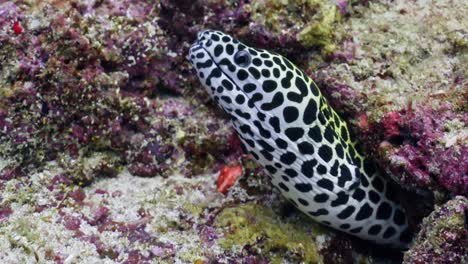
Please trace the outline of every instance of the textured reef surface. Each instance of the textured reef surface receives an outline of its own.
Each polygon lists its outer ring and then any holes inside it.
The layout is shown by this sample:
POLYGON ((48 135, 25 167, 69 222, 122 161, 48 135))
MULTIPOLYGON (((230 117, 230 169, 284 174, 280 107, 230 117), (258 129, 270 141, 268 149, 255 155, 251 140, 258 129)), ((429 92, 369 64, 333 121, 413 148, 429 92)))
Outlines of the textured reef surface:
POLYGON ((420 1, 289 0, 237 1, 203 0, 192 1, 82 0, 19 0, 0 2, 0 259, 2 263, 212 263, 348 263, 353 262, 462 263, 467 261, 468 161, 468 70, 467 2, 462 0, 420 1), (267 177, 242 151, 237 138, 224 115, 210 100, 193 73, 185 57, 197 32, 206 28, 218 29, 233 35, 250 45, 276 51, 286 56, 312 76, 335 109, 347 120, 366 151, 405 194, 401 197, 410 209, 417 234, 412 248, 401 257, 392 257, 382 249, 318 225, 294 209, 271 187, 267 177), (242 164, 244 176, 224 196, 216 188, 216 179, 221 167, 242 164))

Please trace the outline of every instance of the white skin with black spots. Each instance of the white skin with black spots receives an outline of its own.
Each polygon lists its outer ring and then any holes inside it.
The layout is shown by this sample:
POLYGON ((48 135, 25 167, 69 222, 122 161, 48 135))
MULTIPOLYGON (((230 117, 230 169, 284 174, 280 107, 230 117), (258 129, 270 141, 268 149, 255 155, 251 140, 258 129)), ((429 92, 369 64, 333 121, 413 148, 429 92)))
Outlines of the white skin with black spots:
POLYGON ((292 202, 297 208, 317 221, 331 227, 366 240, 398 248, 406 248, 411 238, 404 210, 396 200, 394 191, 371 162, 370 162, 356 150, 356 144, 350 137, 346 123, 339 116, 328 104, 313 81, 305 74, 288 60, 280 55, 263 50, 249 47, 228 35, 218 31, 207 30, 199 33, 196 41, 190 49, 189 58, 201 82, 215 102, 228 114, 246 152, 250 153, 268 172, 272 178, 272 182, 288 200, 292 202))

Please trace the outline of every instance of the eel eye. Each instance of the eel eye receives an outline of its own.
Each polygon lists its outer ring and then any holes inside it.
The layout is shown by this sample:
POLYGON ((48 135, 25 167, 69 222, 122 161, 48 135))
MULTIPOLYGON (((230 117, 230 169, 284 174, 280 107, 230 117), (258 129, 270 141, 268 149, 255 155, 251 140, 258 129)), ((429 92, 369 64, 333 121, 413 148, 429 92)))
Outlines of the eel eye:
POLYGON ((246 67, 250 65, 251 61, 251 56, 249 52, 245 50, 239 50, 234 56, 234 62, 238 65, 242 67, 246 67))
POLYGON ((212 41, 210 38, 206 43, 206 47, 208 47, 212 45, 212 41))

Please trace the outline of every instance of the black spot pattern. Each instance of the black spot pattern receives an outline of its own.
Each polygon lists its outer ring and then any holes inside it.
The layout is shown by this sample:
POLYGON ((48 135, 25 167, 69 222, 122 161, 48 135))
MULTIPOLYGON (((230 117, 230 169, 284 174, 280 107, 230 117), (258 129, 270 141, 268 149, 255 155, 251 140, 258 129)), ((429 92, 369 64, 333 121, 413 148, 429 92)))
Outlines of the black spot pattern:
POLYGON ((241 131, 243 134, 247 134, 252 136, 254 135, 249 125, 244 124, 239 127, 241 131))
POLYGON ((353 180, 352 179, 351 173, 347 165, 342 164, 340 167, 340 174, 338 182, 338 186, 343 187, 344 187, 346 182, 349 181, 353 180))
POLYGON ((317 114, 317 105, 316 103, 312 98, 308 103, 303 114, 303 122, 308 125, 312 123, 315 119, 317 114))
POLYGON ((348 201, 349 199, 349 195, 347 195, 344 191, 340 191, 337 195, 337 199, 331 202, 331 206, 336 207, 341 205, 345 205, 348 201))
POLYGON ((296 107, 288 106, 283 109, 283 116, 285 120, 287 123, 291 123, 297 120, 298 119, 299 113, 298 109, 296 107))
POLYGON ((270 174, 275 174, 277 171, 278 170, 274 167, 270 165, 266 165, 265 168, 270 174))
POLYGON ((320 129, 318 126, 313 126, 315 127, 310 128, 308 134, 308 136, 316 142, 319 143, 321 143, 322 139, 322 137, 320 129))
POLYGON ((291 87, 291 81, 293 77, 293 74, 289 71, 287 72, 285 77, 281 79, 281 84, 283 88, 287 89, 291 87))
POLYGON ((339 144, 336 144, 335 149, 336 152, 338 157, 342 159, 344 158, 344 151, 342 146, 341 143, 337 143, 339 144))
POLYGON ((334 138, 335 138, 334 132, 331 128, 327 126, 325 130, 324 135, 325 139, 329 142, 332 143, 334 142, 334 138))
POLYGON ((301 171, 303 175, 309 178, 312 178, 314 174, 314 170, 313 169, 317 162, 316 160, 310 160, 303 162, 303 163, 301 167, 301 171))
POLYGON ((319 90, 316 86, 314 82, 312 82, 311 86, 310 84, 310 89, 314 96, 319 96, 319 90))
POLYGON ((237 104, 243 104, 245 101, 245 97, 243 95, 239 94, 240 95, 237 95, 235 100, 237 104))
POLYGON ((233 45, 229 44, 227 45, 226 46, 226 51, 228 55, 232 55, 234 53, 234 49, 233 45))
POLYGON ((295 170, 288 168, 289 169, 285 169, 284 172, 287 175, 292 178, 297 177, 298 175, 298 174, 295 170))
POLYGON ((287 68, 290 68, 288 69, 293 70, 294 68, 292 64, 288 59, 284 58, 283 59, 283 60, 287 68))
POLYGON ((274 109, 278 107, 283 104, 284 100, 283 94, 280 91, 273 96, 271 103, 265 103, 261 105, 261 109, 265 111, 269 111, 274 109))
POLYGON ((303 98, 300 95, 300 94, 292 92, 288 92, 287 96, 288 100, 293 101, 291 102, 301 103, 303 98))
POLYGON ((382 202, 379 206, 377 210, 376 217, 377 219, 381 219, 385 220, 391 218, 392 208, 389 203, 385 202, 382 202))
POLYGON ((296 185, 295 183, 295 188, 299 191, 304 193, 309 192, 312 190, 312 185, 307 183, 297 183, 296 185))
POLYGON ((321 175, 323 175, 327 173, 327 169, 324 165, 320 164, 317 166, 317 173, 321 175))
POLYGON ((309 205, 308 201, 301 198, 298 198, 298 202, 305 206, 308 206, 309 205))
POLYGON ((372 207, 370 207, 368 203, 365 203, 361 208, 359 211, 356 216, 356 220, 360 221, 361 220, 369 218, 372 215, 373 211, 372 207))
POLYGON ((254 107, 253 106, 256 102, 261 101, 263 99, 263 95, 260 93, 257 93, 253 94, 253 95, 249 101, 249 106, 250 104, 253 105, 250 107, 254 107))
POLYGON ((345 126, 341 126, 341 136, 345 142, 346 141, 348 140, 348 132, 345 126))
POLYGON ((250 114, 246 112, 242 112, 242 111, 238 109, 237 108, 234 112, 241 117, 248 120, 249 118, 250 120, 250 114))
POLYGON ((249 93, 250 93, 256 90, 256 85, 249 83, 245 85, 244 84, 243 90, 244 88, 244 92, 249 93))
POLYGON ((313 145, 308 142, 302 142, 298 144, 298 148, 300 152, 300 153, 305 155, 308 154, 312 154, 314 153, 314 149, 313 145))
POLYGON ((319 156, 326 162, 329 162, 331 160, 333 153, 332 149, 327 145, 321 145, 318 151, 319 156))
POLYGON ((384 233, 383 236, 384 239, 387 239, 393 236, 396 232, 395 228, 394 228, 390 226, 390 227, 387 228, 384 233))
POLYGON ((380 232, 382 228, 381 225, 374 225, 370 227, 368 231, 369 234, 372 235, 376 235, 380 232))
POLYGON ((331 175, 336 177, 337 175, 338 177, 338 170, 339 162, 337 161, 335 161, 334 165, 331 167, 330 172, 331 175))
POLYGON ((340 219, 345 219, 349 217, 354 213, 355 209, 355 207, 350 205, 351 206, 346 207, 343 211, 338 214, 337 217, 340 219))
MULTIPOLYGON (((255 148, 255 142, 252 140, 248 139, 244 139, 247 144, 252 148, 255 148)), ((255 152, 251 153, 254 154, 254 153, 255 152)))
POLYGON ((287 165, 291 165, 296 159, 296 155, 294 153, 290 152, 286 152, 280 156, 280 161, 287 165))
POLYGON ((323 193, 319 194, 318 194, 314 197, 314 201, 318 203, 322 203, 326 202, 329 198, 329 196, 327 194, 323 193))
POLYGON ((259 71, 254 67, 249 67, 248 72, 249 70, 249 72, 254 78, 258 80, 258 78, 259 80, 261 76, 259 71))
POLYGON ((262 76, 266 78, 270 77, 271 74, 269 70, 267 69, 262 69, 261 72, 262 76))
POLYGON ((360 202, 364 199, 366 194, 362 189, 358 188, 354 191, 354 192, 352 196, 354 199, 360 202))
POLYGON ((275 91, 277 87, 277 83, 275 81, 271 80, 267 80, 263 82, 262 87, 265 92, 269 93, 275 91))
POLYGON ((278 139, 275 139, 275 142, 278 147, 278 148, 282 149, 286 149, 288 146, 287 142, 280 138, 276 138, 278 139))
POLYGON ((274 68, 273 71, 273 75, 275 78, 279 78, 280 76, 280 70, 278 68, 274 68))
POLYGON ((309 212, 310 215, 315 217, 323 215, 327 215, 329 214, 328 210, 321 208, 314 212, 314 211, 309 212))
POLYGON ((281 181, 278 185, 281 189, 287 192, 289 191, 289 188, 282 182, 281 181))
POLYGON ((291 128, 287 128, 285 131, 286 136, 292 141, 294 142, 296 141, 304 135, 304 131, 302 128, 298 127, 289 127, 291 128))
POLYGON ((302 78, 296 77, 295 84, 296 86, 299 90, 302 96, 303 97, 307 96, 308 92, 308 88, 306 84, 302 78))
POLYGON ((202 63, 203 62, 200 62, 196 63, 196 67, 199 68, 207 68, 212 66, 213 64, 214 63, 210 60, 208 60, 202 63))
POLYGON ((273 160, 273 157, 271 153, 265 150, 261 150, 260 152, 266 160, 271 161, 273 160))
POLYGON ((368 193, 369 198, 372 203, 377 204, 380 200, 380 195, 376 192, 372 190, 371 189, 368 193))
POLYGON ((317 181, 317 185, 322 188, 329 190, 331 192, 333 192, 334 186, 333 182, 325 178, 324 178, 317 181))
MULTIPOLYGON (((264 128, 263 127, 261 123, 257 120, 256 120, 253 122, 254 124, 257 128, 261 136, 265 138, 271 138, 271 134, 270 131, 264 128)), ((275 150, 273 149, 270 151, 272 152, 275 150)))
POLYGON ((270 125, 271 125, 276 133, 280 133, 281 129, 280 131, 280 122, 278 117, 274 116, 275 117, 271 117, 269 120, 270 125))
POLYGON ((327 121, 322 113, 319 112, 317 116, 317 117, 321 124, 325 126, 327 123, 327 121))
POLYGON ((222 45, 217 45, 214 50, 214 55, 217 57, 219 57, 223 51, 224 50, 222 45))
POLYGON ((259 112, 258 111, 257 116, 261 121, 265 121, 266 115, 261 112, 259 112))
POLYGON ((344 229, 345 230, 349 228, 350 228, 350 224, 345 224, 347 223, 340 225, 340 229, 344 229))
POLYGON ((258 59, 259 58, 254 58, 252 61, 252 63, 256 66, 261 66, 262 64, 262 60, 258 59))
POLYGON ((273 152, 275 149, 269 144, 263 140, 262 139, 258 139, 260 140, 257 140, 257 142, 261 147, 264 151, 265 150, 269 152, 273 152))

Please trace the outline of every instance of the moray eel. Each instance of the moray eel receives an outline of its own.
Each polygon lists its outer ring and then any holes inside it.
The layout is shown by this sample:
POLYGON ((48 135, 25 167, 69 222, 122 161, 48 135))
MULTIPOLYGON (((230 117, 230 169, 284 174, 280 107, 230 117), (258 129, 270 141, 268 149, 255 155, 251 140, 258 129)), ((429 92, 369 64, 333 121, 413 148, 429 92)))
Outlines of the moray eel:
POLYGON ((271 181, 291 203, 304 213, 322 224, 369 241, 397 248, 407 248, 411 236, 404 210, 397 201, 395 192, 372 162, 359 153, 344 120, 334 111, 311 78, 283 56, 261 49, 249 47, 236 39, 219 31, 207 30, 199 33, 197 39, 190 49, 188 58, 193 66, 201 82, 215 102, 228 114, 246 152, 250 153, 271 177, 271 181))

